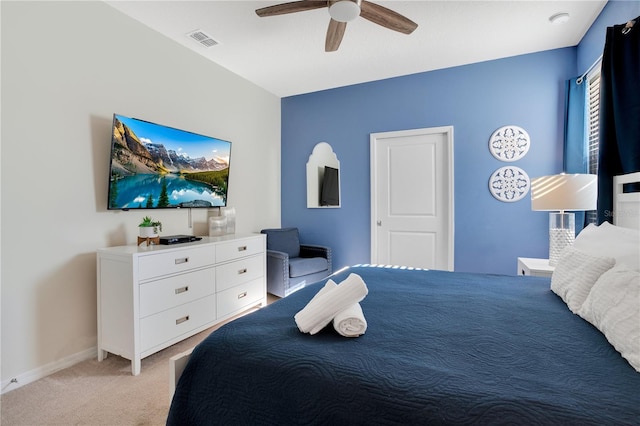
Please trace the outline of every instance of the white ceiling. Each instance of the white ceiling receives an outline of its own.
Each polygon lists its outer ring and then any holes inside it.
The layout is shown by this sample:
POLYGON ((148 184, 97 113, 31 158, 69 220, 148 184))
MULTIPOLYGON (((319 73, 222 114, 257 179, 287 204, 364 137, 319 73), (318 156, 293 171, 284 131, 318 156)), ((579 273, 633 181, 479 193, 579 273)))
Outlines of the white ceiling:
POLYGON ((292 14, 261 18, 255 14, 255 9, 285 2, 281 1, 106 1, 113 7, 181 44, 276 95, 282 97, 455 66, 547 50, 577 45, 605 5, 605 0, 535 1, 373 1, 408 17, 420 26, 410 35, 397 33, 360 18, 348 24, 341 46, 337 52, 324 53, 324 41, 330 17, 326 8, 292 14), (188 36, 193 30, 200 30, 219 42, 215 47, 205 47, 188 36), (568 12, 572 18, 564 24, 551 24, 549 17, 560 12, 568 12))

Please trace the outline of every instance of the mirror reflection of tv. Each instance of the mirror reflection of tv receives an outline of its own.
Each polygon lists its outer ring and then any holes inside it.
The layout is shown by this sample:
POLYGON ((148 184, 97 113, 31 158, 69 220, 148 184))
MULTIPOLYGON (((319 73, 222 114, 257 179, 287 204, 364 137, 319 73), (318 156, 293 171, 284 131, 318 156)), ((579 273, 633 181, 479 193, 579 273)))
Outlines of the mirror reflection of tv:
POLYGON ((108 210, 181 208, 201 208, 224 207, 227 203, 231 143, 223 140, 120 115, 114 114, 113 121, 110 160, 110 174, 108 196, 108 210))
POLYGON ((339 169, 327 166, 325 165, 321 188, 320 205, 323 206, 339 206, 340 202, 339 191, 339 169))

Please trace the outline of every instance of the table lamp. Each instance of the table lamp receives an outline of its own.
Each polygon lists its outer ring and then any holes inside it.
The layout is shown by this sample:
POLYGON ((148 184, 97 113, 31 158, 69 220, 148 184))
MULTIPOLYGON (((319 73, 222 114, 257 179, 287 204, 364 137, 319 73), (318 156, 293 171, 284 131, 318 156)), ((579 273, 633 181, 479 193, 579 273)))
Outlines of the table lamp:
POLYGON ((563 250, 568 246, 573 244, 575 237, 575 215, 566 210, 581 211, 595 210, 597 206, 597 176, 592 174, 560 174, 540 177, 531 180, 531 205, 533 211, 551 211, 549 218, 549 266, 555 266, 563 250))

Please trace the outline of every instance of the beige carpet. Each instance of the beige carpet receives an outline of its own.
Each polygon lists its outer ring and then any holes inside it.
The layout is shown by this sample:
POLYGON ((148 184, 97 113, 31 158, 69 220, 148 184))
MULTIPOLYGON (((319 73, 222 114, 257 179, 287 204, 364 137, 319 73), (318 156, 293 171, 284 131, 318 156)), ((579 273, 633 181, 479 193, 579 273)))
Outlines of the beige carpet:
POLYGON ((139 425, 165 425, 169 407, 169 358, 193 347, 221 325, 217 325, 142 360, 141 375, 132 377, 130 361, 110 354, 104 361, 98 363, 97 358, 80 363, 35 382, 28 384, 1 396, 1 426, 26 425, 30 426, 51 425, 101 425, 116 426, 139 425))

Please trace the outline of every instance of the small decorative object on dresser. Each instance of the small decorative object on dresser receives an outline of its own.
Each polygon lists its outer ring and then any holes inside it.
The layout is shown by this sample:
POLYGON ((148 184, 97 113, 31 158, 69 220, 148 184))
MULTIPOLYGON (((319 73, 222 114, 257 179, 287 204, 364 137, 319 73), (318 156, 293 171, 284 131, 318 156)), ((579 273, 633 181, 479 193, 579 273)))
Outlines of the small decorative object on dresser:
POLYGON ((220 207, 220 215, 226 218, 226 230, 225 234, 235 234, 236 211, 234 207, 220 207))
POLYGON ((526 276, 551 277, 555 268, 549 265, 549 259, 530 258, 526 258, 518 257, 517 275, 526 276))
POLYGON ((212 237, 218 236, 222 236, 226 234, 227 222, 227 217, 219 215, 221 216, 213 216, 209 218, 209 236, 212 237))
POLYGON ((209 217, 209 236, 211 237, 235 234, 235 208, 231 207, 223 207, 218 210, 218 215, 209 217))
POLYGON ((150 216, 145 216, 139 225, 140 233, 140 237, 156 237, 159 235, 159 231, 162 231, 162 222, 154 220, 150 216))
POLYGON ((138 245, 145 241, 147 246, 152 242, 159 245, 159 231, 162 231, 162 222, 154 220, 148 216, 144 216, 139 226, 139 234, 137 242, 138 245))

